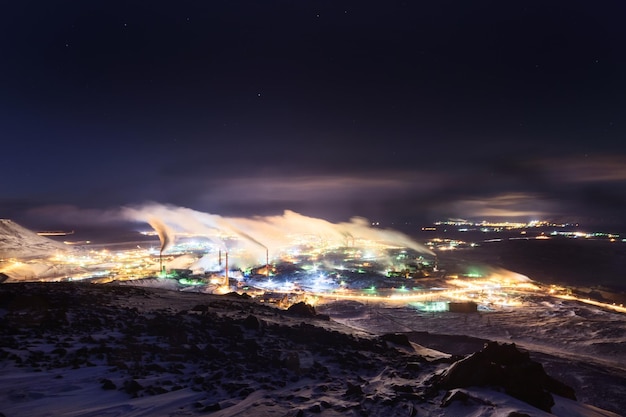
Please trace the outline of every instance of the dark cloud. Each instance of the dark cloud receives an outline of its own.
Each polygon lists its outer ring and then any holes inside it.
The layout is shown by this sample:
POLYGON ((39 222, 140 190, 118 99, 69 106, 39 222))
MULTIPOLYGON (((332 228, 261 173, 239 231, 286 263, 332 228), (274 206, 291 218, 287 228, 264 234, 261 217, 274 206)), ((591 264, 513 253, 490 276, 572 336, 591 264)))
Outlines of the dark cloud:
POLYGON ((83 226, 104 226, 123 222, 124 218, 120 214, 120 208, 85 208, 67 204, 65 205, 42 205, 30 208, 19 214, 19 218, 23 219, 30 224, 44 225, 83 226))
POLYGON ((560 183, 598 183, 617 184, 626 182, 626 154, 621 154, 595 154, 590 156, 586 154, 557 158, 553 158, 536 161, 535 166, 545 172, 547 176, 560 183))
POLYGON ((623 11, 619 3, 595 4, 580 2, 473 3, 469 2, 285 2, 270 5, 257 2, 151 2, 150 7, 113 0, 49 5, 15 1, 3 9, 0 42, 4 55, 0 75, 6 81, 0 100, 0 135, 3 139, 2 215, 79 222, 113 220, 96 213, 153 200, 228 215, 273 214, 290 209, 316 216, 347 218, 357 215, 387 219, 525 215, 599 217, 619 216, 623 206, 626 158, 623 97, 626 92, 623 11))

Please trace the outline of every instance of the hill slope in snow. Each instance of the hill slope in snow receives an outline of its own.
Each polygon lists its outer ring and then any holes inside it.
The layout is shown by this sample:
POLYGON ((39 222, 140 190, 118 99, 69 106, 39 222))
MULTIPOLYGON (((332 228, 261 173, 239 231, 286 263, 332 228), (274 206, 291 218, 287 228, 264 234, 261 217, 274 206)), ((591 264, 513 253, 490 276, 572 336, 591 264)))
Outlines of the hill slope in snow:
POLYGON ((63 244, 38 235, 34 232, 8 219, 0 219, 0 258, 25 258, 41 256, 48 256, 60 251, 64 251, 68 248, 63 244))
POLYGON ((617 415, 564 398, 540 384, 546 377, 539 364, 511 368, 503 375, 496 366, 486 370, 484 378, 495 372, 497 376, 486 386, 477 378, 486 352, 464 358, 421 347, 402 334, 373 334, 346 327, 302 304, 286 312, 235 294, 221 296, 125 286, 76 283, 21 283, 0 285, 0 412, 7 416, 27 415, 90 416, 102 415, 147 416, 309 416, 313 415, 332 416, 550 416, 613 417, 617 415), (548 401, 536 408, 510 387, 518 378, 548 401), (530 379, 522 368, 534 369, 538 379, 530 379), (472 378, 465 378, 467 368, 472 378))

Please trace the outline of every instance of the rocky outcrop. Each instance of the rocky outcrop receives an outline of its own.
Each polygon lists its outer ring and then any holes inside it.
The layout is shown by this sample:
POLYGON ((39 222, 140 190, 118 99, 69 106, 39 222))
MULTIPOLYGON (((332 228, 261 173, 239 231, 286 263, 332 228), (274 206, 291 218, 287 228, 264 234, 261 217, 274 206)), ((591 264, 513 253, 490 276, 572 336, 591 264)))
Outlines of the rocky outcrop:
POLYGON ((530 359, 528 352, 518 350, 515 344, 499 344, 495 342, 488 342, 482 350, 454 363, 436 378, 435 387, 448 390, 473 386, 488 386, 502 388, 507 394, 526 402, 542 410, 549 412, 554 404, 553 394, 572 399, 576 399, 573 389, 546 374, 541 364, 530 359))
POLYGON ((290 306, 287 310, 288 313, 295 316, 312 318, 316 316, 316 312, 314 307, 306 303, 302 302, 298 302, 290 306))
POLYGON ((456 362, 446 357, 446 371, 438 375, 444 362, 425 359, 406 334, 392 333, 376 336, 347 328, 335 322, 322 320, 313 307, 304 303, 285 311, 243 298, 201 294, 173 293, 165 290, 68 282, 64 283, 21 283, 0 285, 0 365, 5 368, 55 375, 70 375, 75 370, 98 372, 92 382, 105 391, 117 391, 131 398, 161 395, 185 389, 198 394, 191 403, 178 404, 180 413, 208 413, 247 402, 254 415, 286 415, 288 409, 302 415, 325 413, 340 415, 403 416, 428 415, 429 407, 447 406, 459 402, 475 409, 494 407, 490 402, 457 387, 488 385, 544 409, 551 408, 551 393, 568 396, 564 386, 546 375, 542 367, 512 345, 487 344, 483 350, 456 362), (256 407, 269 407, 282 412, 259 412, 256 407))

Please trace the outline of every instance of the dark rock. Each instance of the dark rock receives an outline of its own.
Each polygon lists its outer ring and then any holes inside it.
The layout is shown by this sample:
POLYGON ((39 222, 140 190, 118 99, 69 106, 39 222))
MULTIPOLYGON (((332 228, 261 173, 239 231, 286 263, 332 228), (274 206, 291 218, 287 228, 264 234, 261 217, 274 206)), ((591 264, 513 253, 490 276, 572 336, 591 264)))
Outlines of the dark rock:
POLYGON ((528 352, 519 351, 514 344, 501 344, 490 342, 485 345, 484 349, 454 363, 439 376, 435 386, 439 388, 450 389, 474 386, 491 386, 502 387, 507 394, 526 402, 542 410, 549 412, 554 403, 551 393, 556 393, 575 400, 572 389, 548 376, 545 372, 542 365, 530 359, 528 352))
POLYGON ((323 385, 319 385, 313 389, 315 390, 313 391, 320 392, 326 392, 330 389, 328 385, 322 384, 323 385))
POLYGON ((571 387, 564 383, 548 375, 546 375, 544 382, 546 389, 550 392, 559 396, 570 399, 576 400, 575 390, 571 387))
POLYGON ((398 333, 389 333, 381 336, 382 340, 403 346, 411 347, 410 341, 409 340, 406 334, 398 333))
POLYGON ((421 368, 421 364, 418 362, 414 362, 407 362, 405 366, 406 369, 412 371, 419 371, 421 368))
POLYGON ((223 295, 225 297, 235 298, 244 299, 248 299, 252 297, 250 295, 246 293, 242 293, 240 294, 236 292, 232 291, 234 292, 230 292, 223 295))
POLYGON ((210 405, 205 406, 202 410, 202 412, 212 412, 221 410, 221 407, 219 403, 215 403, 210 405))
POLYGON ((259 320, 256 316, 252 315, 248 315, 246 319, 244 320, 242 324, 244 328, 251 330, 259 330, 261 324, 259 320))
POLYGON ((314 318, 316 315, 315 308, 311 305, 303 302, 299 302, 290 306, 287 311, 290 315, 294 315, 296 316, 314 318))
POLYGON ((348 387, 344 395, 347 397, 359 397, 363 396, 363 392, 361 386, 353 384, 349 382, 348 383, 348 387))
POLYGON ((412 386, 408 385, 392 385, 391 388, 393 391, 401 393, 414 393, 414 390, 412 386))
POLYGON ((320 404, 315 404, 310 407, 309 406, 309 411, 313 412, 314 413, 320 413, 322 412, 322 408, 321 408, 320 404))
POLYGON ((291 352, 287 354, 283 360, 283 363, 284 367, 292 371, 297 372, 300 370, 300 361, 299 356, 297 352, 291 352))
POLYGON ((200 304, 193 306, 190 311, 199 312, 204 312, 208 311, 209 307, 208 305, 200 304))
POLYGON ((123 386, 124 391, 128 393, 136 396, 138 392, 142 390, 143 386, 133 379, 134 380, 126 381, 124 384, 124 388, 123 386))
POLYGON ((243 331, 240 326, 234 324, 233 321, 224 321, 226 322, 220 323, 216 326, 221 336, 225 337, 229 339, 234 339, 238 340, 243 338, 243 331))
POLYGON ((100 381, 102 385, 102 389, 107 390, 114 390, 118 388, 116 386, 111 380, 107 379, 102 379, 100 381))

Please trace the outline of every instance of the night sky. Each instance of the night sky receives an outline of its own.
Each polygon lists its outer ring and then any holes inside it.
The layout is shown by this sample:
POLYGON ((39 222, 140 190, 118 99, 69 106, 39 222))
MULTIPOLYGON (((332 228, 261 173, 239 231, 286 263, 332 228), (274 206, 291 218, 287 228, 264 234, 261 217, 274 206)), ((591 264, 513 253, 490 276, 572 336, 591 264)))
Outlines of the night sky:
POLYGON ((1 145, 0 216, 39 226, 107 222, 118 207, 158 202, 229 216, 271 215, 287 209, 336 221, 359 215, 380 222, 418 222, 455 217, 502 220, 542 218, 598 225, 626 223, 626 123, 626 6, 623 1, 226 1, 23 1, 3 2, 0 13, 0 131, 1 145))

